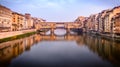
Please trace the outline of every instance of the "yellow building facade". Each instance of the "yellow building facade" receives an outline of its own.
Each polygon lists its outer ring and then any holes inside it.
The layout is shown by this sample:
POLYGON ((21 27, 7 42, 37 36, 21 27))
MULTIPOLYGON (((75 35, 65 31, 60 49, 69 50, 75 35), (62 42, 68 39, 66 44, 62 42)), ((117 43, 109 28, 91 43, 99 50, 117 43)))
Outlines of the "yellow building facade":
POLYGON ((25 13, 25 19, 27 24, 26 28, 30 29, 33 28, 33 20, 31 16, 31 14, 27 13, 25 13))
POLYGON ((24 26, 25 20, 25 19, 24 15, 20 14, 16 12, 13 12, 12 15, 12 30, 15 31, 22 30, 24 26))
POLYGON ((78 23, 83 27, 85 19, 87 18, 83 16, 80 16, 73 22, 78 23))
POLYGON ((106 13, 104 21, 105 20, 104 24, 105 22, 106 26, 105 24, 105 32, 110 33, 111 33, 113 29, 113 24, 115 23, 112 23, 112 19, 116 14, 120 13, 120 6, 116 7, 106 13))
POLYGON ((3 7, 5 6, 0 5, 0 31, 11 31, 11 23, 12 25, 11 21, 12 23, 11 17, 12 19, 12 12, 9 8, 3 7))
POLYGON ((87 18, 89 19, 86 19, 84 23, 86 24, 84 24, 86 31, 87 32, 95 31, 96 33, 103 34, 111 34, 115 33, 116 34, 120 34, 120 6, 116 6, 118 7, 113 7, 115 8, 105 10, 97 14, 91 15, 87 18))
POLYGON ((101 12, 99 18, 98 22, 100 23, 98 25, 99 25, 99 32, 104 33, 104 32, 107 32, 109 28, 108 27, 109 27, 109 23, 105 23, 104 18, 107 13, 109 11, 109 9, 108 10, 105 10, 101 12), (107 27, 107 28, 106 27, 107 27), (108 29, 107 29, 108 28, 108 29))
POLYGON ((113 30, 112 33, 115 34, 120 35, 120 13, 116 14, 112 19, 113 26, 113 30))

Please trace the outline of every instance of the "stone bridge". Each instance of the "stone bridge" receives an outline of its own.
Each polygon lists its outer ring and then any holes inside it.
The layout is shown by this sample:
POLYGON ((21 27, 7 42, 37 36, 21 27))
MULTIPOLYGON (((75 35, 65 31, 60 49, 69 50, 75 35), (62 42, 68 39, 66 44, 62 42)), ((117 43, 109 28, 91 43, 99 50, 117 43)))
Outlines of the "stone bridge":
POLYGON ((52 31, 50 32, 54 32, 55 29, 66 29, 67 32, 70 32, 71 29, 82 29, 83 27, 81 24, 73 22, 42 22, 38 24, 37 23, 36 29, 39 30, 44 29, 48 29, 52 31))

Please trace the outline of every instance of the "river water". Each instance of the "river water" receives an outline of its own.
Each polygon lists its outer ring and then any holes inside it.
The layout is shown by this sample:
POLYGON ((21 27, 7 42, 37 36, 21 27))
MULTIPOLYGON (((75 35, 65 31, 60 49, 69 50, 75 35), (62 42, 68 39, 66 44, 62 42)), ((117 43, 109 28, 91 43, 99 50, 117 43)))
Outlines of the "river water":
POLYGON ((92 36, 85 34, 78 35, 73 33, 64 34, 67 33, 63 30, 55 30, 56 34, 51 34, 47 33, 43 35, 38 34, 32 35, 31 36, 20 39, 15 40, 2 43, 0 43, 0 67, 120 67, 120 43, 101 38, 100 36, 92 36))

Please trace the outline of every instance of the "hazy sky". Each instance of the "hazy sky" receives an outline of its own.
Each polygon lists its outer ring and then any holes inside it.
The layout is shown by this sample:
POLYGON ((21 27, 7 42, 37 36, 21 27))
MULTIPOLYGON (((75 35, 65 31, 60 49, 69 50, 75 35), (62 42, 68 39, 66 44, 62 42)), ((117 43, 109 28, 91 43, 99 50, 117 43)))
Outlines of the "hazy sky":
POLYGON ((106 9, 116 7, 114 6, 119 6, 120 4, 120 0, 0 0, 0 4, 1 4, 7 7, 16 12, 22 13, 22 14, 26 13, 30 13, 33 17, 39 17, 44 19, 48 21, 73 21, 79 16, 89 16, 89 15, 101 12, 101 11, 106 9))

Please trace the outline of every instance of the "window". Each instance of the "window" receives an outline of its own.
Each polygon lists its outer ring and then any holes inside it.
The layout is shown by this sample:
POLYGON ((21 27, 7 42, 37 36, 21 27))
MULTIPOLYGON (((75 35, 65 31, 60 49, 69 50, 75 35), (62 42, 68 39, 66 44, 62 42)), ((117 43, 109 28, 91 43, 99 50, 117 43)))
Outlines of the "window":
POLYGON ((9 22, 8 20, 7 24, 11 23, 9 22))

